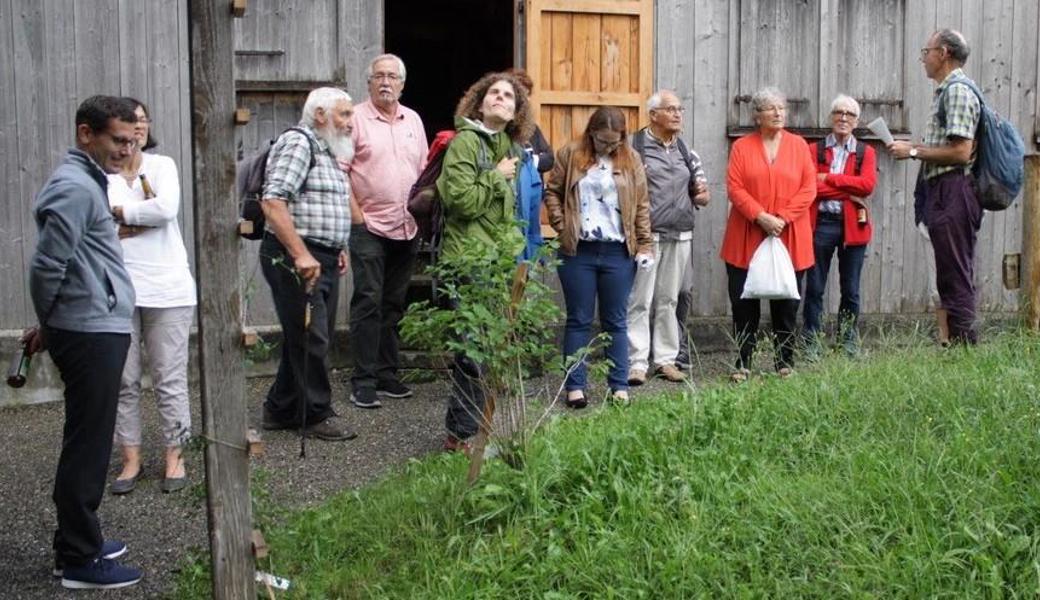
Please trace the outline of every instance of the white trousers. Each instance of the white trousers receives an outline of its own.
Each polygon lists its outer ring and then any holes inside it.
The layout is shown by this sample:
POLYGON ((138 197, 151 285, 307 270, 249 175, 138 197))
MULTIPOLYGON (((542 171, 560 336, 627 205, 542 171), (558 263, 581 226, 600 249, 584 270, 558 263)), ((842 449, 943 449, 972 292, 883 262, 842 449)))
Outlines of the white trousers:
POLYGON ((674 364, 679 348, 679 329, 676 314, 676 305, 686 272, 691 268, 692 240, 672 241, 659 241, 654 237, 655 263, 649 270, 637 270, 628 306, 628 333, 630 370, 649 371, 651 351, 655 367, 674 364))
POLYGON ((131 341, 121 381, 114 440, 117 445, 141 446, 141 415, 140 406, 142 367, 142 346, 145 351, 162 424, 162 434, 167 447, 182 446, 190 436, 191 426, 187 376, 189 331, 195 312, 195 306, 164 308, 136 307, 133 315, 131 341))

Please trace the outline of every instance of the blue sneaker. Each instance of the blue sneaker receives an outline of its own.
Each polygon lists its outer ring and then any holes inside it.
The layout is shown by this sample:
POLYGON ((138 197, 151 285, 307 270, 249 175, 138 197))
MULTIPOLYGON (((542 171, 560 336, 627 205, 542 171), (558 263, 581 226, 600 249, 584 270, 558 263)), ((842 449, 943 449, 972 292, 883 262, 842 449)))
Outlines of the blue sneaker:
MULTIPOLYGON (((128 551, 128 547, 124 542, 117 540, 104 540, 101 551, 101 558, 110 559, 114 559, 123 555, 128 551)), ((54 577, 62 577, 64 568, 64 561, 56 555, 55 559, 54 568, 52 573, 54 577)))
POLYGON ((99 558, 87 564, 79 566, 67 565, 63 571, 62 586, 71 589, 112 589, 130 586, 139 582, 143 576, 140 570, 132 567, 125 566, 111 559, 99 558))

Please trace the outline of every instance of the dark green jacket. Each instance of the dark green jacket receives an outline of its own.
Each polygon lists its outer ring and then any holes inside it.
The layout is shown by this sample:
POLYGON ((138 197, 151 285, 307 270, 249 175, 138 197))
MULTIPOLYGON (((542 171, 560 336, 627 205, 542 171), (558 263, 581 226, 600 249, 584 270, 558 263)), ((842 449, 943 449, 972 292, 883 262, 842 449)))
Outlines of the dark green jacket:
POLYGON ((442 199, 445 219, 441 253, 446 257, 460 253, 463 239, 478 239, 489 244, 506 244, 501 249, 517 255, 522 249, 524 242, 518 227, 511 227, 512 235, 503 240, 497 232, 506 224, 515 224, 516 204, 516 179, 508 182, 495 166, 506 156, 519 156, 522 150, 503 132, 490 135, 467 119, 456 117, 455 128, 458 133, 447 148, 441 173, 437 181, 437 189, 442 199))

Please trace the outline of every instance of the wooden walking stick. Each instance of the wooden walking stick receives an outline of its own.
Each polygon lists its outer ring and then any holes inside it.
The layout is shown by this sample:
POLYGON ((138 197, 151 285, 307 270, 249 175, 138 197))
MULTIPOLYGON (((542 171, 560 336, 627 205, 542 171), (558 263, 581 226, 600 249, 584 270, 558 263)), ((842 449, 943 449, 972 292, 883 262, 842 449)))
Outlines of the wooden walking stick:
MULTIPOLYGON (((498 390, 484 385, 485 400, 478 432, 470 454, 470 464, 467 479, 468 484, 472 485, 479 476, 482 467, 484 455, 496 406, 498 390)), ((523 296, 528 277, 529 263, 521 262, 515 270, 512 283, 510 304, 507 310, 507 320, 511 323, 515 320, 518 306, 523 296)))

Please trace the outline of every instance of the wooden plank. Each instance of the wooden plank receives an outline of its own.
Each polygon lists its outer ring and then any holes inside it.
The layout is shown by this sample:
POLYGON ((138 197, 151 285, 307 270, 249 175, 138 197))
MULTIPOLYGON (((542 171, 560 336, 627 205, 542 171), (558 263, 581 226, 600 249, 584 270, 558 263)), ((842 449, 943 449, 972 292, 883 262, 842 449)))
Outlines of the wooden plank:
POLYGON ((600 92, 600 71, 598 67, 602 17, 596 14, 581 14, 573 17, 572 26, 572 38, 573 70, 571 87, 572 91, 595 92, 600 92))
POLYGON ((237 279, 238 238, 235 232, 238 215, 234 192, 234 133, 231 118, 234 107, 234 92, 232 16, 226 4, 203 0, 189 0, 194 184, 197 215, 195 222, 199 315, 198 327, 200 380, 206 460, 207 502, 214 598, 224 599, 251 598, 255 596, 253 579, 256 566, 251 552, 252 519, 246 434, 247 430, 244 391, 244 355, 239 339, 242 329, 238 287, 232 283, 237 279))
POLYGON ((632 64, 632 51, 629 27, 631 17, 626 16, 608 15, 603 17, 602 28, 601 82, 603 91, 625 93, 633 91, 630 84, 632 64))
MULTIPOLYGON (((933 308, 929 291, 934 285, 934 258, 931 246, 914 228, 913 192, 920 163, 915 161, 888 162, 900 185, 881 191, 887 220, 881 226, 899 230, 900 245, 893 237, 887 256, 894 257, 882 267, 879 312, 922 312, 933 308)), ((919 60, 919 51, 935 28, 937 5, 935 0, 912 2, 907 5, 904 23, 904 48, 902 62, 904 89, 904 109, 914 140, 922 140, 926 122, 931 109, 932 85, 927 78, 919 60)), ((881 230, 881 236, 892 235, 881 230)))
POLYGON ((1025 165, 1025 181, 1023 199, 1024 211, 1022 258, 1021 262, 1023 270, 1021 300, 1026 326, 1035 332, 1040 330, 1040 156, 1033 155, 1026 158, 1025 165))
POLYGON ((364 74, 370 60, 384 51, 384 26, 385 8, 383 2, 373 2, 366 0, 340 0, 337 4, 337 38, 338 56, 333 58, 333 65, 340 65, 334 69, 332 80, 346 80, 348 91, 357 101, 365 95, 366 83, 364 74))
POLYGON ((150 68, 155 64, 149 37, 150 22, 147 18, 149 3, 138 0, 119 0, 117 10, 118 17, 116 29, 120 57, 128 57, 120 60, 118 72, 120 77, 120 94, 134 97, 150 106, 151 102, 146 91, 150 68))
MULTIPOLYGON (((640 94, 643 98, 647 98, 653 93, 655 85, 655 68, 654 45, 655 32, 654 21, 654 0, 643 0, 641 12, 637 23, 633 23, 632 35, 639 63, 633 78, 633 90, 640 94)), ((642 126, 649 123, 649 118, 644 103, 640 107, 638 124, 642 126)))
POLYGON ((176 92, 170 90, 169 94, 163 93, 165 89, 165 82, 156 93, 165 96, 177 96, 177 108, 169 107, 170 128, 163 128, 168 131, 167 138, 173 138, 174 132, 179 131, 179 165, 181 179, 182 211, 181 231, 188 254, 189 265, 193 273, 196 273, 195 256, 195 236, 194 219, 195 211, 192 161, 194 156, 191 138, 190 72, 187 58, 190 54, 188 8, 187 0, 178 0, 176 13, 177 47, 176 55, 179 57, 174 72, 169 75, 169 79, 176 81, 176 92), (175 117, 178 124, 176 128, 173 127, 175 117))
MULTIPOLYGON (((0 288, 0 329, 20 330, 35 321, 28 299, 26 284, 27 263, 36 239, 34 227, 29 216, 32 199, 18 163, 27 164, 21 160, 17 161, 8 158, 0 162, 0 182, 9 193, 0 198, 0 278, 4 283, 0 288)), ((20 153, 21 142, 19 132, 22 114, 18 104, 32 106, 31 90, 19 86, 27 80, 24 59, 28 54, 23 12, 16 13, 13 0, 0 0, 0 23, 14 23, 14 26, 0 27, 0 152, 5 157, 27 158, 20 153)))
POLYGON ((644 8, 645 0, 581 0, 577 3, 573 0, 542 0, 539 4, 541 10, 548 12, 565 13, 592 13, 606 15, 641 15, 644 8))
POLYGON ((540 96, 540 102, 545 105, 573 105, 582 104, 628 106, 638 107, 643 105, 645 97, 638 93, 620 92, 594 92, 572 91, 543 91, 540 96))
POLYGON ((551 57, 551 90, 572 90, 573 55, 571 46, 573 17, 568 14, 552 14, 551 19, 551 35, 541 41, 543 47, 542 51, 548 53, 551 57))
MULTIPOLYGON (((692 136, 686 140, 702 159, 712 197, 710 205, 698 211, 693 243, 694 297, 691 313, 698 316, 728 314, 729 308, 725 267, 718 255, 729 209, 725 181, 729 147, 725 136, 727 120, 732 103, 728 101, 728 89, 732 82, 729 57, 734 48, 731 38, 735 32, 730 22, 734 11, 729 3, 695 3, 694 7, 692 37, 692 71, 687 89, 676 90, 680 95, 692 97, 692 118, 687 127, 692 136)), ((665 20, 658 17, 658 24, 663 25, 665 20)), ((662 65, 658 62, 659 78, 662 65)))
POLYGON ((96 94, 120 94, 121 80, 120 70, 121 60, 118 36, 112 34, 113 23, 118 23, 118 0, 99 0, 90 3, 74 2, 75 38, 77 73, 77 97, 83 99, 96 94))

